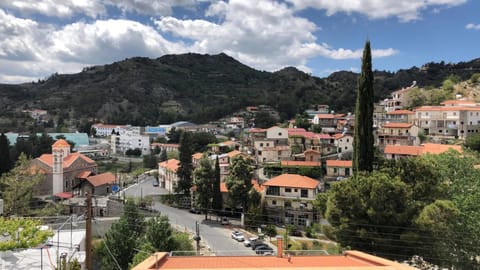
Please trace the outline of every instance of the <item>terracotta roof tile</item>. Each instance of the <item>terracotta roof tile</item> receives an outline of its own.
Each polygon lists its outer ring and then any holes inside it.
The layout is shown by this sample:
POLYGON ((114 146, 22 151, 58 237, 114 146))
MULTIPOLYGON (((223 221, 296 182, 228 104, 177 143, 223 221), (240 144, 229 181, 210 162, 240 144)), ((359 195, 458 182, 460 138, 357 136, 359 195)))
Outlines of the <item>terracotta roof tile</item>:
POLYGON ((267 131, 267 129, 253 128, 248 131, 251 133, 263 133, 267 131))
MULTIPOLYGON (((76 152, 77 153, 73 153, 63 159, 63 168, 68 168, 74 162, 79 158, 83 159, 85 161, 91 164, 96 162, 80 153, 76 152)), ((37 158, 37 159, 51 167, 53 166, 53 155, 51 154, 44 154, 37 158)))
POLYGON ((352 161, 350 160, 327 160, 326 163, 327 167, 342 167, 351 168, 352 166, 352 161))
POLYGON ((396 145, 386 145, 384 152, 386 154, 407 155, 412 156, 417 156, 422 154, 422 147, 420 146, 414 146, 396 145))
POLYGON ((303 188, 307 188, 311 189, 315 188, 319 185, 319 181, 316 180, 309 177, 296 174, 283 174, 278 176, 271 179, 262 185, 267 186, 274 186, 303 188))
POLYGON ((87 181, 90 183, 95 187, 103 185, 108 184, 114 183, 116 180, 115 176, 112 173, 108 172, 106 173, 105 173, 87 177, 87 181))
POLYGON ((177 172, 178 169, 180 164, 180 161, 176 159, 170 159, 166 161, 164 161, 159 163, 159 167, 165 168, 171 171, 176 172, 177 172))
POLYGON ((235 156, 243 154, 243 153, 237 150, 234 150, 227 153, 227 155, 231 158, 235 157, 235 156))
POLYGON ((321 162, 311 161, 281 161, 281 166, 286 166, 286 167, 290 166, 299 167, 312 167, 321 166, 321 162))
POLYGON ((70 147, 70 145, 67 141, 63 139, 60 139, 56 141, 52 146, 53 147, 70 147))
POLYGON ((423 148, 423 153, 435 154, 439 154, 447 151, 451 149, 452 149, 460 153, 463 151, 461 146, 459 145, 450 145, 440 144, 424 143, 426 144, 422 144, 423 148))
POLYGON ((480 111, 480 106, 423 106, 416 108, 415 111, 420 111, 418 112, 427 111, 480 111))
POLYGON ((76 178, 85 179, 93 174, 93 172, 89 171, 85 171, 78 173, 76 176, 76 178))
POLYGON ((473 105, 477 103, 475 101, 467 100, 447 100, 445 101, 440 103, 440 104, 445 105, 452 105, 456 104, 461 105, 468 105, 472 104, 473 105))
POLYGON ((200 160, 202 158, 203 154, 204 153, 199 153, 199 152, 194 154, 193 153, 192 158, 196 160, 200 160))
POLYGON ((331 114, 317 114, 316 117, 320 119, 334 119, 335 117, 335 115, 331 114))
MULTIPOLYGON (((261 192, 263 189, 264 188, 260 185, 259 184, 257 180, 253 179, 252 179, 251 183, 257 192, 261 192)), ((221 193, 227 193, 228 191, 228 187, 227 189, 226 184, 225 182, 221 182, 220 185, 220 189, 221 193)))
POLYGON ((150 256, 131 270, 149 270, 160 269, 169 270, 173 269, 182 270, 198 269, 207 270, 249 270, 253 269, 274 270, 282 269, 287 270, 299 269, 318 270, 351 270, 355 269, 374 270, 413 270, 417 268, 395 262, 362 252, 350 250, 346 251, 344 255, 302 256, 283 257, 271 256, 170 256, 164 252, 158 252, 150 256))

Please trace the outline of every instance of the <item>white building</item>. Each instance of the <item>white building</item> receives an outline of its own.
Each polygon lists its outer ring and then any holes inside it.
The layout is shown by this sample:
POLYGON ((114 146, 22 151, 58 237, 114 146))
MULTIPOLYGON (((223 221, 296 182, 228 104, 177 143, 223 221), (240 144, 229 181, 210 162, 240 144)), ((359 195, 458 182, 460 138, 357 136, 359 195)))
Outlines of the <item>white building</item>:
POLYGON ((72 261, 76 259, 84 270, 85 268, 85 229, 80 230, 61 230, 48 240, 47 244, 39 247, 21 250, 9 251, 0 252, 0 269, 31 270, 42 270, 60 268, 56 263, 64 257, 67 262, 72 261))
POLYGON ((124 154, 128 149, 133 150, 137 148, 141 150, 142 155, 150 154, 150 137, 147 135, 142 135, 141 132, 140 127, 130 127, 122 134, 118 135, 112 134, 111 139, 111 149, 113 154, 124 154))
POLYGON ((95 135, 101 137, 109 136, 112 135, 113 132, 120 134, 122 134, 126 131, 129 126, 123 125, 112 125, 97 123, 99 124, 96 124, 92 125, 92 129, 95 129, 95 135))

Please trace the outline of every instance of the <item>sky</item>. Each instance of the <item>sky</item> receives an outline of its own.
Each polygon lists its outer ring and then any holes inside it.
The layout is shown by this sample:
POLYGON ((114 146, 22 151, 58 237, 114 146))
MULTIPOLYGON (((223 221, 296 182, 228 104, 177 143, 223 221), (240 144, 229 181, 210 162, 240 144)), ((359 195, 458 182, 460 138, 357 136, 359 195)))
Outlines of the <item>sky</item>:
POLYGON ((80 72, 84 67, 107 64, 136 56, 156 58, 166 54, 178 54, 190 52, 205 54, 217 54, 223 52, 243 63, 258 70, 277 71, 289 65, 319 77, 325 77, 333 72, 343 70, 359 72, 363 47, 367 38, 371 42, 374 70, 396 71, 422 65, 429 62, 455 63, 480 58, 480 0, 227 0, 223 1, 215 0, 0 0, 0 83, 13 83, 30 82, 46 78, 56 72, 62 74, 80 72))

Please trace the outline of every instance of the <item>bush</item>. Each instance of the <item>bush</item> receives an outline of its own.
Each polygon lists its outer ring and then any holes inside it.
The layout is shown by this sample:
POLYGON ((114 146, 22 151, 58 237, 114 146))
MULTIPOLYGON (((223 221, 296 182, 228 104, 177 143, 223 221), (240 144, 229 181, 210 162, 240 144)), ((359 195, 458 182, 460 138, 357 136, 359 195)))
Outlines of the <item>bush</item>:
POLYGON ((335 236, 336 231, 335 228, 329 225, 322 225, 321 230, 322 228, 322 233, 329 239, 335 241, 336 241, 336 234, 335 236))

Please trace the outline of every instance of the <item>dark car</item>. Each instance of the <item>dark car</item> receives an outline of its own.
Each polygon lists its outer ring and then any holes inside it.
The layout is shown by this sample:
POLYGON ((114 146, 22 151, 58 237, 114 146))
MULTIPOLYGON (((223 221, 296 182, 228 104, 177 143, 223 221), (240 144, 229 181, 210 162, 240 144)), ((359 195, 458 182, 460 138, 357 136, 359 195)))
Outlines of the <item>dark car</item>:
POLYGON ((192 213, 197 214, 201 214, 201 211, 198 209, 194 208, 190 208, 189 212, 192 213))
POLYGON ((268 246, 268 245, 261 241, 256 241, 253 243, 251 243, 251 247, 253 251, 254 250, 258 247, 261 246, 268 246))
POLYGON ((260 254, 264 255, 269 254, 271 255, 273 253, 273 249, 267 245, 260 245, 262 246, 258 246, 255 250, 256 254, 260 254))

